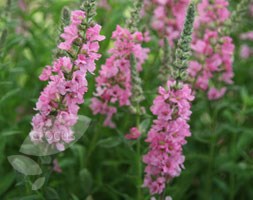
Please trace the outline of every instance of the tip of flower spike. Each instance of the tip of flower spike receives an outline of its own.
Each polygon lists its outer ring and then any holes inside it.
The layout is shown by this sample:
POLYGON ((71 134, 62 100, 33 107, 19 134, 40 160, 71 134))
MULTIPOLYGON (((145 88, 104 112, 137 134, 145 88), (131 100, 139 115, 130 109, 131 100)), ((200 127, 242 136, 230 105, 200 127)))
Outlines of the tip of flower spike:
POLYGON ((62 10, 62 15, 61 13, 62 18, 62 22, 64 25, 68 25, 70 20, 70 11, 68 7, 64 7, 62 10))

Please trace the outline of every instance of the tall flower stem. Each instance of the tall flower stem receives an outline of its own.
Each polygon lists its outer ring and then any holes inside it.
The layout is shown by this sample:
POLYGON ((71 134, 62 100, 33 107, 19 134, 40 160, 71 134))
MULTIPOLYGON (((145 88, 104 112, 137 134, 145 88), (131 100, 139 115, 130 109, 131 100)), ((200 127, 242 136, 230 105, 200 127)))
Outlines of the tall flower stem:
MULTIPOLYGON (((139 131, 140 129, 140 121, 141 115, 140 102, 142 102, 145 98, 143 94, 142 83, 141 79, 137 70, 136 60, 135 59, 134 55, 131 55, 130 62, 131 60, 131 69, 132 91, 132 98, 131 96, 132 109, 136 115, 136 125, 138 129, 139 131)), ((136 176, 137 182, 136 180, 137 188, 137 195, 136 199, 138 200, 142 200, 142 193, 141 189, 142 181, 142 177, 141 146, 141 142, 140 137, 137 141, 136 152, 136 170, 137 172, 136 176)), ((129 19, 127 23, 129 29, 132 33, 137 31, 138 24, 140 20, 140 11, 142 7, 143 1, 141 0, 137 0, 132 2, 135 4, 131 12, 131 18, 129 19)))
POLYGON ((216 130, 216 115, 213 111, 212 105, 210 101, 208 106, 209 110, 209 112, 211 115, 211 120, 212 120, 210 124, 211 136, 211 140, 209 154, 209 163, 207 175, 207 180, 206 195, 211 196, 212 190, 212 183, 213 171, 215 159, 215 153, 217 137, 216 130))
MULTIPOLYGON (((137 152, 136 150, 137 154, 136 158, 137 170, 137 200, 141 200, 142 198, 141 186, 142 184, 142 170, 141 153, 141 142, 140 137, 137 141, 137 152)), ((140 107, 139 104, 137 108, 136 121, 136 125, 139 130, 140 130, 140 107)))

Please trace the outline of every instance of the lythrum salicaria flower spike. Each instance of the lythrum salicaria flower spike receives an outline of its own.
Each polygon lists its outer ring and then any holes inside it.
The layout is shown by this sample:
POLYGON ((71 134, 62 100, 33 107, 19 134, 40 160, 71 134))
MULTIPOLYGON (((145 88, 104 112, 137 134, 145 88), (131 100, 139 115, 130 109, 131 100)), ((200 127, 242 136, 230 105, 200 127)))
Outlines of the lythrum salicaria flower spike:
POLYGON ((162 53, 163 53, 162 58, 162 64, 159 70, 160 73, 159 74, 158 78, 161 80, 162 84, 166 84, 167 81, 170 77, 170 73, 171 73, 173 69, 171 63, 170 65, 170 61, 172 61, 171 49, 168 42, 167 38, 164 38, 164 43, 162 53))
POLYGON ((177 75, 171 78, 164 87, 159 87, 158 94, 151 107, 151 111, 156 118, 153 122, 152 126, 148 133, 146 141, 149 145, 149 149, 146 155, 143 156, 143 162, 146 164, 144 182, 143 186, 148 188, 152 195, 158 194, 161 195, 165 190, 170 181, 181 174, 181 170, 184 169, 184 162, 185 158, 183 154, 183 145, 187 144, 186 137, 191 136, 190 127, 188 123, 191 113, 191 103, 194 99, 190 86, 184 83, 185 79, 186 78, 181 75, 186 72, 188 62, 190 55, 190 46, 192 35, 192 31, 195 15, 195 5, 190 4, 188 10, 183 31, 179 40, 176 52, 176 57, 174 69, 177 75))
MULTIPOLYGON (((140 105, 138 104, 145 99, 144 94, 142 87, 142 81, 139 75, 136 64, 136 58, 132 55, 130 56, 131 72, 132 89, 131 102, 131 110, 134 112, 139 112, 139 108, 136 108, 140 105)), ((133 1, 134 6, 131 12, 130 18, 127 23, 127 25, 129 29, 132 33, 137 31, 138 29, 138 24, 140 20, 140 12, 142 8, 143 2, 143 0, 136 0, 138 1, 133 1)))
MULTIPOLYGON (((64 40, 60 37, 60 35, 64 30, 64 26, 65 28, 68 24, 69 26, 70 20, 70 11, 68 7, 64 7, 61 12, 61 20, 60 25, 58 29, 58 34, 59 36, 57 40, 57 44, 58 44, 62 41, 64 40)), ((57 48, 54 53, 54 59, 61 56, 67 56, 67 53, 66 52, 62 50, 57 48)))
POLYGON ((195 5, 192 3, 191 2, 188 9, 183 31, 182 30, 181 36, 178 42, 175 55, 175 60, 174 65, 175 69, 175 75, 173 78, 176 80, 181 81, 181 80, 185 81, 186 79, 185 75, 188 67, 188 62, 191 55, 191 45, 193 29, 193 25, 195 17, 195 5))
POLYGON ((211 2, 206 0, 202 0, 198 5, 198 16, 194 24, 194 30, 193 41, 191 47, 193 51, 193 57, 189 64, 188 74, 193 86, 196 90, 201 90, 207 93, 208 98, 211 100, 216 100, 221 98, 225 94, 226 90, 226 86, 233 83, 232 79, 234 75, 233 70, 233 62, 234 46, 232 38, 224 34, 225 32, 220 31, 224 25, 230 18, 231 15, 228 9, 229 3, 227 0, 215 0, 211 2))
POLYGON ((64 27, 63 32, 60 36, 62 40, 57 47, 66 53, 65 56, 61 56, 55 59, 55 60, 51 66, 46 66, 39 78, 43 81, 48 81, 48 84, 41 93, 35 109, 38 113, 33 117, 32 122, 33 129, 30 133, 30 138, 35 143, 45 142, 52 146, 49 148, 55 148, 59 151, 63 151, 65 149, 65 145, 71 143, 75 138, 75 133, 72 129, 78 120, 78 115, 79 105, 84 102, 83 96, 88 91, 88 83, 85 76, 89 73, 94 74, 96 65, 95 62, 102 56, 98 54, 99 46, 99 42, 105 39, 105 37, 100 35, 101 26, 95 23, 92 18, 94 15, 93 1, 91 0, 88 5, 90 5, 82 10, 76 10, 71 12, 69 25, 64 27))
POLYGON ((101 68, 99 75, 96 79, 96 89, 95 96, 92 100, 91 108, 94 114, 99 114, 106 115, 106 118, 104 122, 104 126, 115 127, 115 125, 112 119, 113 116, 117 111, 116 103, 118 103, 119 107, 126 106, 130 106, 131 102, 132 90, 133 88, 131 74, 132 76, 131 56, 135 57, 135 65, 138 72, 142 71, 142 64, 146 61, 149 49, 141 47, 141 43, 144 41, 144 37, 142 33, 138 32, 131 33, 127 28, 123 28, 118 25, 115 31, 113 33, 111 38, 115 40, 113 48, 109 50, 111 56, 107 59, 105 64, 101 68))
POLYGON ((136 108, 140 102, 144 99, 143 91, 141 85, 141 80, 138 73, 142 70, 142 64, 144 63, 148 56, 149 49, 141 47, 141 45, 145 40, 145 36, 141 32, 135 31, 139 21, 141 6, 143 5, 138 1, 134 2, 134 6, 131 17, 128 23, 128 28, 123 28, 118 25, 111 38, 115 40, 114 47, 110 50, 111 56, 107 59, 105 64, 102 67, 96 80, 96 89, 95 96, 92 100, 91 108, 94 114, 98 114, 107 115, 103 125, 114 128, 115 124, 112 120, 113 115, 117 112, 116 103, 118 103, 120 107, 125 106, 129 106, 134 113, 140 110, 136 108))
POLYGON ((168 38, 167 39, 171 48, 173 48, 174 47, 176 42, 180 36, 180 34, 183 28, 187 8, 190 2, 190 0, 176 0, 178 1, 172 0, 144 0, 145 7, 144 8, 148 11, 153 11, 153 15, 151 19, 151 24, 152 28, 156 31, 160 39, 160 45, 163 46, 164 38, 168 38))
POLYGON ((236 6, 236 9, 233 11, 232 12, 230 17, 225 23, 223 27, 221 27, 221 31, 220 29, 221 34, 225 35, 229 35, 234 32, 235 32, 240 28, 241 22, 243 22, 246 12, 247 13, 249 5, 251 1, 252 0, 240 0, 236 6))

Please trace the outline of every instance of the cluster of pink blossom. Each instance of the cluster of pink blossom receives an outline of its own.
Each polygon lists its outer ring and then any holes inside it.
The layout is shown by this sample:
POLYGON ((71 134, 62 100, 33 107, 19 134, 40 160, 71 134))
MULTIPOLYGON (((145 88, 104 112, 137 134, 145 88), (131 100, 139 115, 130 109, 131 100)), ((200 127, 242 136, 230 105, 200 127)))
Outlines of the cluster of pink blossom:
POLYGON ((145 2, 145 6, 148 10, 149 8, 154 9, 152 19, 152 28, 157 31, 158 34, 161 39, 161 45, 165 36, 168 40, 169 44, 174 47, 175 40, 177 40, 178 39, 183 28, 185 16, 186 14, 186 10, 190 2, 190 0, 146 0, 145 2))
POLYGON ((60 151, 64 150, 64 145, 74 140, 74 134, 71 128, 77 123, 79 106, 78 105, 84 103, 83 95, 88 91, 86 76, 87 72, 93 73, 95 69, 95 61, 100 58, 100 54, 98 54, 99 44, 98 42, 104 40, 105 37, 99 34, 101 27, 97 24, 94 25, 87 28, 85 38, 81 35, 80 30, 83 23, 86 18, 84 10, 76 10, 71 13, 71 24, 64 28, 64 33, 61 34, 61 38, 65 40, 58 45, 59 49, 68 51, 72 56, 71 58, 66 56, 58 58, 54 61, 52 66, 46 66, 41 75, 39 80, 48 81, 48 85, 43 89, 36 105, 37 114, 33 117, 32 122, 33 129, 30 134, 31 140, 36 143, 45 142, 50 144, 55 147, 60 151), (76 41, 79 45, 74 45, 76 41))
POLYGON ((148 133, 146 142, 150 143, 148 153, 144 155, 143 160, 147 165, 145 169, 145 173, 144 186, 149 188, 151 194, 160 194, 164 191, 166 184, 175 177, 180 175, 182 167, 184 168, 183 164, 185 159, 182 153, 182 147, 186 142, 186 137, 191 136, 188 123, 191 113, 190 108, 192 107, 190 102, 194 99, 191 88, 186 84, 181 83, 181 87, 178 89, 178 84, 174 81, 168 81, 167 84, 168 90, 162 87, 159 88, 159 95, 155 99, 151 108, 152 113, 157 117, 148 133))
POLYGON ((230 17, 230 13, 228 9, 229 4, 227 0, 216 0, 212 1, 206 0, 202 0, 198 7, 198 11, 199 15, 196 20, 194 25, 195 33, 193 37, 192 47, 194 58, 190 63, 189 68, 189 74, 191 78, 192 76, 194 87, 195 87, 204 91, 207 91, 209 100, 215 100, 220 98, 226 93, 226 88, 224 85, 232 84, 233 83, 232 79, 234 75, 232 63, 233 63, 234 46, 232 38, 228 36, 224 36, 220 35, 219 30, 225 22, 230 17))
POLYGON ((92 99, 91 108, 94 114, 98 114, 99 113, 107 116, 104 122, 104 126, 115 127, 115 125, 112 121, 112 116, 118 111, 114 103, 119 103, 119 106, 123 106, 130 105, 130 100, 132 87, 131 80, 131 55, 135 56, 137 70, 140 71, 142 70, 142 65, 146 60, 148 55, 149 49, 141 47, 141 43, 146 40, 142 33, 138 32, 132 33, 127 29, 117 26, 116 30, 113 33, 111 38, 115 40, 114 47, 108 52, 112 54, 106 61, 105 65, 103 65, 96 80, 96 90, 95 97, 92 99))

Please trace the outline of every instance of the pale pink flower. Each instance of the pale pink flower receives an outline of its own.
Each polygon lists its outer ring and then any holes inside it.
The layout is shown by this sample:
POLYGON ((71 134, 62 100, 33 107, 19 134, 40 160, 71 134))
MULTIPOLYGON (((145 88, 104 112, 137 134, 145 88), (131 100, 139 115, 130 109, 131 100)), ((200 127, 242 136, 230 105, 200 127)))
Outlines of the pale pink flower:
POLYGON ((138 139, 141 135, 141 134, 137 127, 134 127, 130 129, 130 133, 125 135, 125 138, 129 140, 134 140, 138 139))

